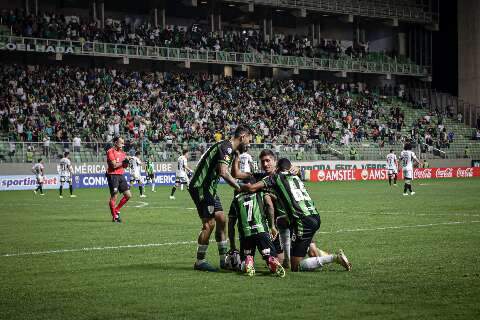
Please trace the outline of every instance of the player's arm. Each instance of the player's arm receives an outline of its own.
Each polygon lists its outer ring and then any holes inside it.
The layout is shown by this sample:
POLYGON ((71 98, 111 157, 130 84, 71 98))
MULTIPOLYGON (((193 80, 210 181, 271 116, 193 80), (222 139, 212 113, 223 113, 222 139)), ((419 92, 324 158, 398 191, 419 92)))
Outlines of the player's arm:
POLYGON ((415 156, 412 157, 413 161, 418 165, 416 166, 420 166, 422 164, 420 160, 417 160, 419 159, 415 156))
POLYGON ((266 186, 263 180, 253 184, 244 184, 242 185, 240 190, 243 192, 248 192, 253 193, 263 189, 266 186))
POLYGON ((274 222, 275 220, 275 212, 273 200, 271 196, 272 195, 267 194, 264 196, 264 200, 266 211, 267 221, 269 226, 272 239, 274 239, 277 237, 278 233, 277 228, 276 230, 274 222))
POLYGON ((236 211, 235 214, 231 214, 230 212, 228 219, 228 235, 230 247, 230 250, 234 250, 236 249, 235 238, 235 228, 237 220, 236 211))
POLYGON ((228 165, 224 163, 219 163, 217 168, 218 172, 219 175, 232 187, 237 191, 240 191, 240 187, 236 180, 233 178, 228 169, 228 165))
MULTIPOLYGON (((123 162, 119 162, 115 160, 113 149, 111 149, 107 154, 107 162, 109 166, 113 169, 116 169, 122 167, 123 165, 124 167, 123 162)), ((127 156, 126 159, 128 158, 127 156)))
POLYGON ((237 179, 244 180, 248 179, 252 176, 248 173, 245 173, 240 171, 240 160, 238 152, 237 152, 234 157, 231 171, 232 176, 237 179))

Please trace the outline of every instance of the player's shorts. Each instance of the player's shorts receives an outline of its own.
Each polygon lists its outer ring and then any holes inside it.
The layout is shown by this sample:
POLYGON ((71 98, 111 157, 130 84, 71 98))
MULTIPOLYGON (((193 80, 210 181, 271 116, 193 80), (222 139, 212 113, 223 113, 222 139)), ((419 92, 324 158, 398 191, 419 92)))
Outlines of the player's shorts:
POLYGON ((283 253, 283 249, 281 245, 280 239, 280 235, 277 235, 275 239, 274 238, 273 243, 276 253, 279 254, 283 253))
POLYGON ((44 176, 40 175, 37 175, 36 178, 38 184, 42 184, 44 181, 44 176))
POLYGON ((265 232, 261 232, 261 233, 253 235, 240 239, 240 253, 242 261, 244 260, 247 255, 254 256, 257 248, 263 259, 267 260, 269 256, 276 257, 277 253, 275 247, 272 241, 269 233, 265 232))
POLYGON ((388 175, 393 175, 398 173, 397 170, 398 169, 388 169, 388 175))
POLYGON ((304 257, 307 253, 309 247, 317 230, 320 228, 321 221, 319 215, 311 215, 302 218, 296 221, 292 225, 293 227, 291 239, 291 256, 298 257, 304 257))
POLYGON ((150 173, 152 174, 147 174, 146 179, 148 181, 154 182, 155 178, 155 177, 154 173, 150 173))
POLYGON ((193 201, 194 201, 198 214, 201 219, 209 219, 214 218, 216 212, 223 211, 223 207, 222 206, 218 195, 212 196, 208 191, 204 193, 203 200, 200 196, 199 188, 188 188, 189 192, 193 201))
POLYGON ((142 176, 140 174, 136 173, 135 174, 131 174, 130 178, 130 182, 139 181, 137 182, 142 182, 142 176))
POLYGON ((189 179, 186 173, 185 172, 181 173, 177 172, 176 174, 176 178, 175 182, 178 183, 189 184, 189 179))
POLYGON ((106 174, 108 184, 110 191, 111 197, 119 192, 122 193, 130 189, 130 187, 127 182, 124 176, 120 174, 106 174))
POLYGON ((414 175, 413 174, 413 169, 403 169, 403 173, 404 179, 414 180, 413 179, 414 175))
POLYGON ((66 182, 70 184, 72 184, 72 177, 69 175, 65 176, 60 176, 60 183, 63 184, 66 182))

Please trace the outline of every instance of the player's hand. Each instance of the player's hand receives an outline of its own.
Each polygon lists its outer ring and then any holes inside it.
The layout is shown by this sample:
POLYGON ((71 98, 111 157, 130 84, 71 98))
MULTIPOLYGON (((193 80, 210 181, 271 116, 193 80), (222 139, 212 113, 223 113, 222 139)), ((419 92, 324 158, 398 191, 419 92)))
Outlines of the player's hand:
POLYGON ((300 172, 300 168, 296 166, 292 166, 289 171, 290 174, 294 175, 298 175, 300 172))
POLYGON ((274 240, 275 240, 278 235, 278 230, 274 227, 272 227, 270 231, 271 239, 274 240))
POLYGON ((238 191, 243 192, 247 192, 249 191, 248 187, 252 184, 248 183, 246 184, 242 183, 238 183, 238 184, 240 188, 238 191))

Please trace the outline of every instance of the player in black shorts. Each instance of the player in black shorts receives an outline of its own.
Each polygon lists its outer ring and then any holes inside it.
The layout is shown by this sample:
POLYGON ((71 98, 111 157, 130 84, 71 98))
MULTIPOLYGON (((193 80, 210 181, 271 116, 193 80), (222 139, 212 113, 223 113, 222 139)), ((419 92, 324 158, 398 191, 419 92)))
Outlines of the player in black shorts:
POLYGON ((238 220, 238 229, 239 235, 241 260, 245 262, 243 270, 250 276, 255 275, 254 260, 255 251, 258 250, 265 261, 270 271, 280 277, 285 277, 285 271, 276 257, 277 255, 269 231, 276 233, 274 226, 274 212, 271 211, 267 214, 264 202, 264 192, 256 193, 238 193, 234 198, 231 209, 229 213, 229 238, 232 250, 235 250, 235 225, 238 220))
MULTIPOLYGON (((290 233, 288 219, 284 211, 275 199, 274 193, 267 189, 264 196, 265 207, 275 212, 275 225, 278 233, 273 236, 273 243, 275 247, 278 259, 284 267, 288 268, 289 264, 290 238, 290 233)), ((270 175, 275 174, 276 166, 276 157, 273 151, 268 149, 263 149, 259 156, 261 172, 247 173, 240 172, 239 158, 239 154, 236 155, 232 165, 232 175, 238 177, 245 182, 255 183, 270 175)), ((291 170, 294 175, 299 171, 295 166, 291 170)))
POLYGON ((292 231, 291 242, 291 271, 305 271, 314 270, 321 267, 326 264, 334 262, 341 264, 347 271, 351 271, 351 264, 341 249, 337 254, 314 257, 304 258, 309 248, 315 234, 320 227, 320 216, 313 201, 308 193, 299 177, 290 173, 291 164, 288 159, 283 158, 278 161, 276 173, 265 178, 263 180, 252 185, 243 185, 240 190, 248 192, 256 192, 263 189, 268 188, 274 191, 279 200, 283 205, 289 219, 292 231))
POLYGON ((197 259, 194 265, 194 270, 209 271, 217 271, 217 269, 210 265, 205 259, 211 234, 215 228, 215 238, 217 242, 220 259, 220 267, 224 268, 225 256, 227 252, 226 230, 226 220, 220 200, 217 194, 217 187, 220 176, 232 187, 236 190, 241 189, 235 178, 229 173, 229 167, 233 159, 233 154, 238 148, 242 149, 249 144, 252 138, 252 134, 249 128, 240 125, 235 131, 234 137, 229 140, 224 140, 216 143, 205 152, 199 162, 191 179, 188 189, 191 196, 197 208, 198 213, 202 223, 202 228, 198 238, 197 259))

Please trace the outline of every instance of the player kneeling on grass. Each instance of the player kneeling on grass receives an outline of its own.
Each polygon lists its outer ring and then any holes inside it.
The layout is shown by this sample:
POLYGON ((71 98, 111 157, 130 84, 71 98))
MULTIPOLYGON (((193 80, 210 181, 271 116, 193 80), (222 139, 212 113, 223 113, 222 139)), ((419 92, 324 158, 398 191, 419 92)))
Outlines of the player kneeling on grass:
MULTIPOLYGON (((272 241, 272 236, 275 237, 278 233, 274 227, 273 221, 274 219, 274 213, 272 209, 267 216, 265 214, 264 195, 262 191, 257 193, 240 193, 235 196, 229 214, 228 231, 231 249, 230 253, 235 252, 235 225, 238 220, 238 228, 240 243, 240 255, 243 267, 242 269, 247 275, 252 276, 255 274, 254 260, 255 250, 259 251, 265 261, 270 272, 280 277, 284 277, 286 272, 278 260, 274 245, 272 241), (272 235, 269 232, 271 229, 272 235)), ((231 254, 227 255, 230 260, 231 254)))
POLYGON ((291 243, 291 271, 311 271, 322 267, 323 265, 335 262, 343 266, 347 271, 351 271, 351 264, 341 249, 337 254, 304 258, 306 255, 315 234, 320 227, 320 216, 314 204, 303 183, 299 177, 290 173, 291 164, 288 159, 284 158, 277 161, 277 170, 275 174, 267 177, 261 181, 254 184, 249 184, 241 186, 241 191, 256 192, 266 188, 273 190, 276 195, 283 204, 288 217, 290 221, 292 230, 291 243))
POLYGON ((57 170, 60 176, 60 180, 59 195, 60 198, 63 198, 63 187, 65 183, 69 184, 70 197, 76 197, 76 195, 73 195, 73 183, 72 179, 73 173, 73 168, 71 164, 71 162, 69 158, 69 152, 65 152, 63 157, 60 161, 59 166, 58 164, 57 170))

